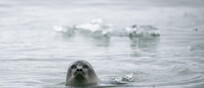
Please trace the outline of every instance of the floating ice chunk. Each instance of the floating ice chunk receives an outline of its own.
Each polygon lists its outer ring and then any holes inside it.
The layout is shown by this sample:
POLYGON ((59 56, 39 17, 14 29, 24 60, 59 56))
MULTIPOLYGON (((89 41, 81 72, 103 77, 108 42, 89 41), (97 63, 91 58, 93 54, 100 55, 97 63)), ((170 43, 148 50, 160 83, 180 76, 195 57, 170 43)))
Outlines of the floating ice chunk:
POLYGON ((130 27, 127 27, 126 29, 127 33, 128 31, 129 37, 147 37, 152 36, 157 37, 155 36, 160 36, 160 32, 159 31, 156 27, 149 25, 134 25, 130 27))
POLYGON ((90 36, 95 37, 105 37, 109 38, 110 37, 110 33, 112 29, 111 29, 110 25, 105 24, 101 23, 103 22, 102 19, 95 19, 93 20, 89 23, 82 24, 80 25, 76 25, 76 29, 77 29, 79 33, 90 36))
POLYGON ((54 26, 54 29, 58 32, 66 32, 66 28, 63 26, 54 26))
POLYGON ((110 38, 110 35, 112 30, 111 25, 107 24, 103 24, 103 20, 101 19, 95 19, 91 21, 92 22, 77 25, 75 26, 56 26, 54 27, 56 31, 62 33, 66 35, 71 36, 77 33, 78 34, 92 37, 97 38, 110 38))
POLYGON ((76 28, 80 30, 86 30, 92 32, 94 32, 100 30, 100 25, 98 24, 87 23, 85 24, 77 25, 76 28))
POLYGON ((63 25, 61 26, 55 26, 54 29, 58 32, 63 33, 69 36, 73 36, 75 34, 76 30, 75 26, 67 26, 63 25))

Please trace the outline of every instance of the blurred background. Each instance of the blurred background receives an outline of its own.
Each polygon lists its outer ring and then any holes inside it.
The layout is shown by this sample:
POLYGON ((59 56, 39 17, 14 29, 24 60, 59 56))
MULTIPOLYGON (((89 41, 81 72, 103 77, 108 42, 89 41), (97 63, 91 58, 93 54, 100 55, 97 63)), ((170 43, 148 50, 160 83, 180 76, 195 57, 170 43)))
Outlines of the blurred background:
POLYGON ((21 88, 26 87, 32 88, 65 87, 64 85, 67 69, 70 63, 74 61, 83 59, 91 63, 100 79, 103 81, 116 81, 120 83, 124 83, 123 85, 107 83, 103 83, 97 87, 114 87, 145 88, 204 88, 204 77, 203 73, 204 61, 204 0, 171 0, 167 1, 161 0, 1 0, 0 3, 0 88, 21 88))

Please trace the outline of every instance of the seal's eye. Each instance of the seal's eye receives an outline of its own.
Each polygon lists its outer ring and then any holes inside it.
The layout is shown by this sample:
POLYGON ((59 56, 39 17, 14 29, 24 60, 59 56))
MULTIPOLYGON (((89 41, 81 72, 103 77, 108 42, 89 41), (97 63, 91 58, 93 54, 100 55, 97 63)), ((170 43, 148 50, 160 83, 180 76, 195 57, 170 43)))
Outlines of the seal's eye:
POLYGON ((87 65, 83 65, 83 68, 89 68, 89 66, 87 65))
POLYGON ((74 69, 75 68, 77 67, 74 65, 73 64, 70 68, 74 69))

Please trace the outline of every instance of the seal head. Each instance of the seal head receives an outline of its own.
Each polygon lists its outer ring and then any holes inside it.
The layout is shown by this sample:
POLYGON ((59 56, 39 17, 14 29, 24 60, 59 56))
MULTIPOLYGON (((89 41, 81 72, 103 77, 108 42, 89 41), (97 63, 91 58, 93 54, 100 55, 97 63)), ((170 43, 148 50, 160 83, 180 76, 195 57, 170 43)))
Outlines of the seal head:
POLYGON ((87 61, 81 60, 77 60, 79 61, 76 61, 71 64, 70 65, 67 72, 66 83, 65 85, 68 86, 83 86, 96 85, 98 82, 98 78, 92 66, 87 61))

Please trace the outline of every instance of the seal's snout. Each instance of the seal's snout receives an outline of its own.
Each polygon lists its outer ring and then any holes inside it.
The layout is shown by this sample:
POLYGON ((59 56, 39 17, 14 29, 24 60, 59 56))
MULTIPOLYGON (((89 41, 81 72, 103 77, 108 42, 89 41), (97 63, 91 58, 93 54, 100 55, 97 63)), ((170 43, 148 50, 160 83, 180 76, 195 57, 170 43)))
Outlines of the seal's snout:
POLYGON ((82 68, 78 68, 77 67, 76 71, 80 72, 84 70, 82 68))
POLYGON ((75 73, 74 71, 75 76, 79 75, 79 74, 84 76, 86 74, 83 68, 79 67, 78 66, 75 70, 75 73))

